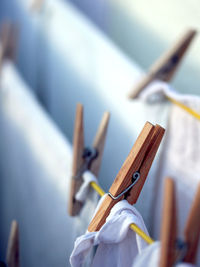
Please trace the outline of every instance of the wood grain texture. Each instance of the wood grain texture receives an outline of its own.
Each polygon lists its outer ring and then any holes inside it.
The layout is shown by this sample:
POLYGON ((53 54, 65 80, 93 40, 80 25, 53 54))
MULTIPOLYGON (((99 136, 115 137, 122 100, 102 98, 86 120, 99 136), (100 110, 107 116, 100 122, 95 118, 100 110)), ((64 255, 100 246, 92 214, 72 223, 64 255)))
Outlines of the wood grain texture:
MULTIPOLYGON (((132 176, 134 172, 138 171, 141 173, 141 177, 135 185, 130 191, 126 197, 127 201, 132 204, 136 202, 141 191, 147 175, 150 168, 155 155, 161 140, 164 133, 164 129, 159 126, 154 126, 148 122, 147 122, 139 136, 125 161, 115 179, 109 191, 113 196, 116 196, 126 189, 132 182, 132 176), (156 145, 153 145, 155 141, 156 145)), ((113 200, 110 196, 106 196, 95 216, 91 222, 88 228, 90 232, 94 231, 98 231, 105 222, 106 219, 109 214, 112 207, 119 201, 126 196, 123 196, 117 200, 113 200)))
POLYGON ((185 226, 184 233, 185 240, 188 246, 188 249, 186 255, 184 259, 184 262, 195 264, 197 253, 198 244, 200 235, 200 186, 199 184, 196 195, 191 207, 187 221, 185 226))
POLYGON ((74 130, 73 151, 73 156, 72 171, 72 175, 70 191, 68 208, 68 212, 70 216, 74 216, 78 214, 82 206, 81 202, 75 200, 75 196, 80 187, 83 182, 82 177, 78 179, 74 179, 73 177, 75 177, 78 173, 84 161, 83 156, 82 158, 84 147, 84 140, 83 111, 83 107, 80 103, 78 104, 77 104, 74 130))
POLYGON ((196 34, 196 31, 193 29, 188 29, 184 34, 174 45, 155 62, 150 68, 148 72, 138 83, 134 88, 134 90, 130 93, 129 97, 132 99, 137 98, 140 93, 149 83, 155 79, 157 79, 165 81, 170 81, 174 75, 183 58, 183 57, 187 50, 191 42, 196 34))
POLYGON ((160 240, 161 238, 161 245, 160 262, 159 266, 162 267, 172 267, 175 261, 176 252, 175 248, 176 234, 176 207, 175 190, 175 186, 174 181, 170 178, 166 178, 165 182, 164 193, 163 205, 162 216, 161 235, 160 240))
POLYGON ((139 171, 141 176, 137 183, 134 187, 133 190, 131 190, 128 197, 126 197, 127 201, 131 204, 135 204, 136 203, 141 191, 143 187, 150 169, 157 152, 163 137, 164 133, 165 133, 165 129, 158 125, 157 124, 154 128, 152 137, 151 138, 148 148, 143 159, 143 161, 139 171))
POLYGON ((7 250, 7 254, 6 259, 8 267, 20 267, 19 247, 19 232, 18 225, 16 221, 13 221, 11 227, 11 229, 8 244, 7 250))
POLYGON ((97 151, 98 154, 96 159, 93 160, 91 165, 90 170, 96 176, 98 175, 101 164, 104 148, 106 137, 110 114, 109 112, 105 112, 101 121, 95 137, 94 139, 93 146, 97 151))

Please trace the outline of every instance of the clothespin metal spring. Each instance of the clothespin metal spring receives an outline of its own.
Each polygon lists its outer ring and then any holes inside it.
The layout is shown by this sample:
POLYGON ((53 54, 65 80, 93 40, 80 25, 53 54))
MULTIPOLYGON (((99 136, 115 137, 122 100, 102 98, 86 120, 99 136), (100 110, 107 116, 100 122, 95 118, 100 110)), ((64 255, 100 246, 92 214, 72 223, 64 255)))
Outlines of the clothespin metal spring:
MULTIPOLYGON (((136 224, 132 223, 130 226, 130 228, 142 238, 150 245, 150 244, 154 243, 154 240, 139 228, 136 224)), ((101 197, 106 194, 103 190, 97 183, 93 182, 90 183, 90 184, 92 187, 101 197)))
POLYGON ((83 165, 81 167, 76 176, 73 176, 74 179, 80 179, 80 178, 85 171, 90 169, 91 164, 93 160, 97 158, 98 154, 98 153, 97 149, 96 149, 92 147, 87 147, 85 148, 84 148, 82 156, 85 160, 83 165))
POLYGON ((177 252, 175 264, 177 264, 183 262, 183 261, 185 257, 187 252, 188 246, 186 242, 180 239, 177 239, 175 243, 176 250, 177 252))
POLYGON ((126 193, 136 184, 140 177, 140 173, 136 171, 133 175, 132 177, 133 183, 126 188, 126 189, 116 196, 113 196, 109 191, 108 195, 113 199, 116 200, 118 199, 126 193))

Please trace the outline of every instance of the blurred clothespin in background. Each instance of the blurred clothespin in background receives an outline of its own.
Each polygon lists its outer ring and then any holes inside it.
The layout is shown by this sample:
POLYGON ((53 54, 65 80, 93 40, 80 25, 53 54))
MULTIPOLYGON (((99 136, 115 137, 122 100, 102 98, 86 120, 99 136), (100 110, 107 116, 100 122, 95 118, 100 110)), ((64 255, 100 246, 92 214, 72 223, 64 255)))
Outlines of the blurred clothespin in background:
POLYGON ((78 215, 84 203, 76 200, 75 195, 79 190, 83 182, 82 176, 84 171, 89 170, 96 176, 98 176, 99 171, 103 153, 107 130, 110 115, 107 111, 104 114, 98 129, 94 140, 92 148, 85 148, 84 143, 84 137, 83 114, 83 107, 81 104, 77 104, 75 124, 74 130, 73 151, 73 157, 72 176, 70 194, 68 211, 69 215, 73 216, 78 215))
POLYGON ((141 91, 150 83, 154 80, 160 80, 168 82, 172 79, 176 71, 182 60, 184 55, 193 39, 196 34, 196 30, 190 29, 192 30, 187 30, 181 38, 166 52, 151 66, 147 74, 139 80, 139 81, 134 87, 132 92, 130 93, 129 98, 133 99, 137 98, 141 91))
POLYGON ((12 221, 12 222, 9 239, 8 243, 6 259, 7 265, 9 267, 20 267, 20 263, 19 248, 19 232, 18 225, 16 221, 12 221))
POLYGON ((39 11, 40 11, 44 2, 44 0, 33 0, 30 6, 30 11, 34 12, 39 11))
POLYGON ((161 126, 157 125, 155 126, 148 122, 147 122, 144 127, 125 161, 117 175, 110 189, 108 194, 105 198, 91 222, 88 228, 89 232, 97 231, 101 228, 109 214, 112 207, 120 200, 125 199, 131 204, 135 204, 136 203, 144 184, 149 171, 162 139, 165 131, 161 126))
POLYGON ((19 32, 18 31, 18 27, 16 26, 17 25, 10 22, 6 21, 2 23, 0 29, 0 69, 2 65, 4 59, 9 59, 15 62, 17 49, 18 36, 19 32))
POLYGON ((172 267, 176 259, 176 253, 175 249, 176 237, 177 232, 176 229, 177 224, 176 211, 175 187, 174 181, 169 178, 167 178, 166 177, 164 190, 162 219, 161 232, 161 237, 160 235, 161 243, 160 263, 159 267, 172 267))
POLYGON ((195 264, 197 253, 198 244, 200 236, 200 184, 198 187, 196 195, 193 202, 185 225, 184 232, 184 240, 182 241, 177 239, 177 217, 176 210, 175 187, 175 183, 171 178, 167 178, 165 181, 163 213, 161 231, 161 242, 160 267, 172 267, 175 263, 180 262, 195 264))

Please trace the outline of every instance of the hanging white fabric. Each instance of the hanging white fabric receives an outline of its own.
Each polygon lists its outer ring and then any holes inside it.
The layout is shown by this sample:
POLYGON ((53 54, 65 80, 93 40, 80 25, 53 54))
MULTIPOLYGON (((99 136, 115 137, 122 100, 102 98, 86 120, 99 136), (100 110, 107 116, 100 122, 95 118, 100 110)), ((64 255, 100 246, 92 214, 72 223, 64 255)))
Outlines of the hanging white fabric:
MULTIPOLYGON (((158 241, 150 245, 142 251, 142 253, 137 256, 132 266, 133 267, 159 267, 160 253, 160 249, 161 243, 158 241)), ((187 263, 178 263, 172 266, 176 267, 195 267, 195 265, 187 263)))
POLYGON ((80 188, 78 192, 76 193, 75 198, 76 200, 81 202, 84 203, 88 196, 89 189, 91 181, 92 182, 94 182, 98 184, 98 181, 95 175, 91 172, 87 170, 87 171, 84 172, 82 176, 83 179, 83 183, 80 188))
POLYGON ((73 247, 73 241, 75 237, 75 221, 70 217, 66 217, 67 201, 66 197, 69 192, 70 185, 71 163, 72 152, 71 145, 59 130, 55 124, 40 105, 30 89, 20 76, 13 63, 9 61, 4 63, 1 70, 0 89, 0 145, 1 149, 0 166, 1 180, 0 178, 1 202, 0 208, 1 220, 0 234, 2 255, 5 255, 2 244, 7 244, 9 227, 12 219, 16 219, 19 223, 20 239, 20 257, 22 266, 36 267, 53 266, 65 266, 66 259, 70 254, 73 247))
POLYGON ((141 252, 148 245, 145 241, 129 228, 130 224, 134 223, 140 227, 147 235, 148 233, 146 227, 142 218, 139 212, 131 205, 125 200, 122 200, 115 205, 107 218, 106 222, 98 232, 86 232, 86 234, 78 238, 75 243, 74 249, 72 253, 70 258, 70 262, 73 267, 79 267, 83 266, 85 260, 90 250, 94 247, 98 245, 94 258, 92 262, 92 266, 99 267, 103 266, 116 267, 130 267, 137 254, 141 252))
MULTIPOLYGON (((162 210, 163 188, 164 184, 163 184, 165 177, 171 177, 175 180, 176 184, 177 207, 178 225, 177 229, 178 231, 178 236, 182 236, 187 218, 197 187, 200 182, 200 159, 199 155, 200 147, 200 121, 190 114, 185 110, 177 105, 172 103, 168 119, 168 123, 162 148, 162 152, 159 161, 159 168, 157 173, 154 178, 156 186, 155 191, 156 192, 152 211, 152 217, 154 221, 153 225, 153 234, 158 240, 160 233, 161 218, 162 210)), ((148 86, 140 95, 141 98, 151 104, 162 103, 166 102, 168 96, 169 97, 175 99, 196 112, 200 114, 200 97, 189 94, 180 94, 173 89, 173 87, 166 83, 161 81, 155 81, 148 86)), ((200 264, 200 247, 198 251, 197 263, 200 264)))

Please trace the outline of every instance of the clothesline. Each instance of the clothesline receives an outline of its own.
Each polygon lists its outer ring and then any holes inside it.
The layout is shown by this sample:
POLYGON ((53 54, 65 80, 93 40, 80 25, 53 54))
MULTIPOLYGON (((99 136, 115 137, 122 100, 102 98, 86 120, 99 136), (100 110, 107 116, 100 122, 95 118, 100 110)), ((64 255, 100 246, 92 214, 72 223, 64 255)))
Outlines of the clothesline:
POLYGON ((167 96, 166 97, 169 101, 183 109, 198 120, 200 120, 200 114, 195 111, 187 106, 171 97, 167 96))
MULTIPOLYGON (((149 244, 151 244, 155 242, 154 240, 143 231, 135 224, 131 224, 130 227, 130 228, 135 232, 149 244)), ((101 197, 106 194, 102 188, 95 182, 94 181, 89 184, 92 186, 92 187, 101 197)))

